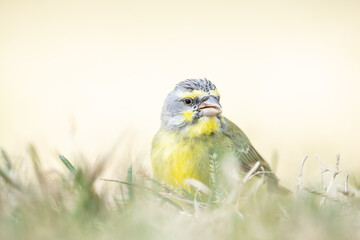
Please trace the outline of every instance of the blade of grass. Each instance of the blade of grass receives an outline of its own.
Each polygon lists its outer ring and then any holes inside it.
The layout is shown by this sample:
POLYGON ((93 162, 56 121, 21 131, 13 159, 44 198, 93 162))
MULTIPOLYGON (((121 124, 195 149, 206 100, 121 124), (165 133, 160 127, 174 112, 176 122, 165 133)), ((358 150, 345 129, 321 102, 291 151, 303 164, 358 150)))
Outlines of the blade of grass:
POLYGON ((35 173, 36 176, 41 190, 42 190, 43 194, 47 195, 48 190, 47 181, 45 181, 45 178, 44 173, 42 169, 40 158, 38 153, 34 145, 32 144, 30 144, 28 148, 28 151, 34 167, 35 173))
POLYGON ((6 150, 1 149, 1 152, 6 164, 6 166, 5 164, 6 168, 8 171, 12 168, 10 159, 6 152, 4 151, 6 150))
POLYGON ((20 185, 15 182, 1 169, 0 170, 0 175, 4 180, 5 182, 14 187, 18 190, 22 190, 21 189, 20 185))
POLYGON ((60 159, 67 168, 72 174, 75 174, 76 173, 76 169, 74 167, 67 158, 66 159, 63 155, 59 155, 59 157, 60 159))
POLYGON ((130 166, 127 170, 126 182, 130 184, 127 185, 128 194, 128 198, 130 202, 133 200, 134 200, 134 194, 132 184, 132 165, 130 165, 130 166))
POLYGON ((121 184, 130 185, 134 187, 138 187, 146 190, 151 192, 152 193, 157 197, 173 206, 178 209, 182 211, 184 211, 183 207, 175 202, 163 196, 157 192, 150 188, 133 184, 128 183, 128 182, 116 180, 100 178, 100 180, 111 182, 119 183, 121 184))

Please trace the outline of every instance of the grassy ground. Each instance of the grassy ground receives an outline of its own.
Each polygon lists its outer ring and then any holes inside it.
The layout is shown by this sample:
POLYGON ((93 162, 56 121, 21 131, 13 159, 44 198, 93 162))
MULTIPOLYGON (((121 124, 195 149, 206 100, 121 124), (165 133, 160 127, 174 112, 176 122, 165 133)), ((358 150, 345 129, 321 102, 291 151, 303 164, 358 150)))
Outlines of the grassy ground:
POLYGON ((293 193, 289 195, 269 193, 262 183, 262 177, 251 177, 258 173, 256 169, 244 179, 239 179, 230 191, 224 192, 214 176, 211 189, 194 183, 191 193, 161 184, 151 179, 144 173, 128 168, 127 175, 124 179, 106 179, 107 163, 101 161, 91 166, 79 167, 72 164, 73 160, 60 156, 58 161, 63 163, 64 172, 45 170, 35 148, 30 147, 29 152, 33 167, 20 171, 6 152, 2 151, 0 190, 0 239, 173 239, 360 239, 360 199, 358 193, 359 186, 354 179, 339 188, 332 179, 340 177, 346 179, 344 173, 339 174, 339 160, 333 170, 324 165, 323 171, 330 176, 330 180, 323 186, 316 186, 310 189, 302 184, 301 174, 299 173, 297 189, 291 189, 293 193), (203 193, 209 191, 207 195, 203 193))

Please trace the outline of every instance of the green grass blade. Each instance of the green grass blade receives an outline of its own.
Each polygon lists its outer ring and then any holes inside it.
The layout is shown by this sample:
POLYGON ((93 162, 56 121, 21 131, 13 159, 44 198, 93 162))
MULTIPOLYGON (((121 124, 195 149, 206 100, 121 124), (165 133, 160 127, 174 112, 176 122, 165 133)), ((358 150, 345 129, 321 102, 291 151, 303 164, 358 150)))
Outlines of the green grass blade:
POLYGON ((60 159, 71 173, 74 174, 76 173, 76 169, 74 167, 67 158, 66 159, 63 155, 59 155, 59 157, 60 159))
POLYGON ((0 171, 0 177, 2 177, 6 183, 13 187, 14 187, 18 190, 22 190, 21 189, 20 185, 15 182, 14 183, 14 179, 13 181, 9 175, 8 177, 8 173, 7 175, 1 168, 0 171))
POLYGON ((130 183, 129 184, 128 186, 127 184, 128 194, 129 201, 132 201, 134 198, 134 193, 132 185, 132 165, 130 165, 130 166, 127 170, 126 182, 130 183))
POLYGON ((1 149, 1 152, 3 157, 5 161, 5 164, 6 168, 8 171, 12 168, 10 159, 6 152, 4 151, 6 150, 1 149))
POLYGON ((170 199, 162 195, 156 191, 150 188, 143 186, 141 186, 133 184, 123 181, 108 179, 101 178, 101 180, 109 182, 113 182, 127 185, 131 185, 133 187, 137 187, 148 191, 155 195, 155 196, 159 198, 163 201, 168 203, 179 210, 184 211, 184 208, 179 204, 178 204, 170 199))

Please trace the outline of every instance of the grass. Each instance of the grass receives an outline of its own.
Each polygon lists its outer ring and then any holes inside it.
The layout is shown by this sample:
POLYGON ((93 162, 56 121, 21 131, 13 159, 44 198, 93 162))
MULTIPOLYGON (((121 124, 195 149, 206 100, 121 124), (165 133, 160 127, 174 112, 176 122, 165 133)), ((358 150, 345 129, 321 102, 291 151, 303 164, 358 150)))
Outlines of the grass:
POLYGON ((262 173, 255 168, 243 179, 237 179, 230 191, 224 191, 221 186, 221 182, 217 180, 218 167, 215 155, 211 159, 210 168, 212 175, 210 189, 198 182, 191 181, 192 191, 177 189, 160 183, 152 179, 145 173, 129 166, 126 175, 123 179, 106 178, 108 171, 115 172, 119 169, 107 169, 106 161, 100 161, 91 166, 80 167, 73 163, 77 159, 68 159, 63 155, 58 156, 64 171, 46 170, 35 148, 31 146, 28 151, 33 167, 21 172, 6 152, 2 150, 2 159, 0 170, 0 239, 175 239, 360 239, 360 200, 358 192, 360 186, 355 177, 348 182, 348 175, 339 171, 340 156, 337 156, 335 168, 330 168, 319 158, 323 165, 322 174, 329 174, 330 179, 325 186, 317 185, 310 187, 303 184, 302 174, 306 160, 303 160, 298 178, 298 184, 293 194, 287 195, 269 193, 261 177, 251 177, 262 173), (342 176, 346 184, 339 188, 334 181, 342 176))

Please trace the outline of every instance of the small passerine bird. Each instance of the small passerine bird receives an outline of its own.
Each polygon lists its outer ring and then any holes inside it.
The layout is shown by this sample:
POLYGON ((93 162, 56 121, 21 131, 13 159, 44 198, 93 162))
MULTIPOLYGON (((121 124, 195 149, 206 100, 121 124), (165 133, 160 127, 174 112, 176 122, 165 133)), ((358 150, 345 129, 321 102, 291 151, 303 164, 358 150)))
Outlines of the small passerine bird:
POLYGON ((269 165, 259 154, 252 145, 247 137, 239 127, 222 115, 222 108, 220 104, 220 95, 215 85, 207 79, 189 79, 178 83, 173 91, 169 93, 164 103, 161 115, 161 127, 153 138, 151 154, 152 166, 155 178, 167 184, 188 189, 187 179, 195 179, 209 186, 210 182, 209 162, 212 156, 216 156, 217 160, 221 163, 229 158, 234 159, 241 173, 246 174, 258 161, 260 164, 258 169, 263 169, 266 181, 269 185, 278 186, 278 179, 271 170, 269 165))

